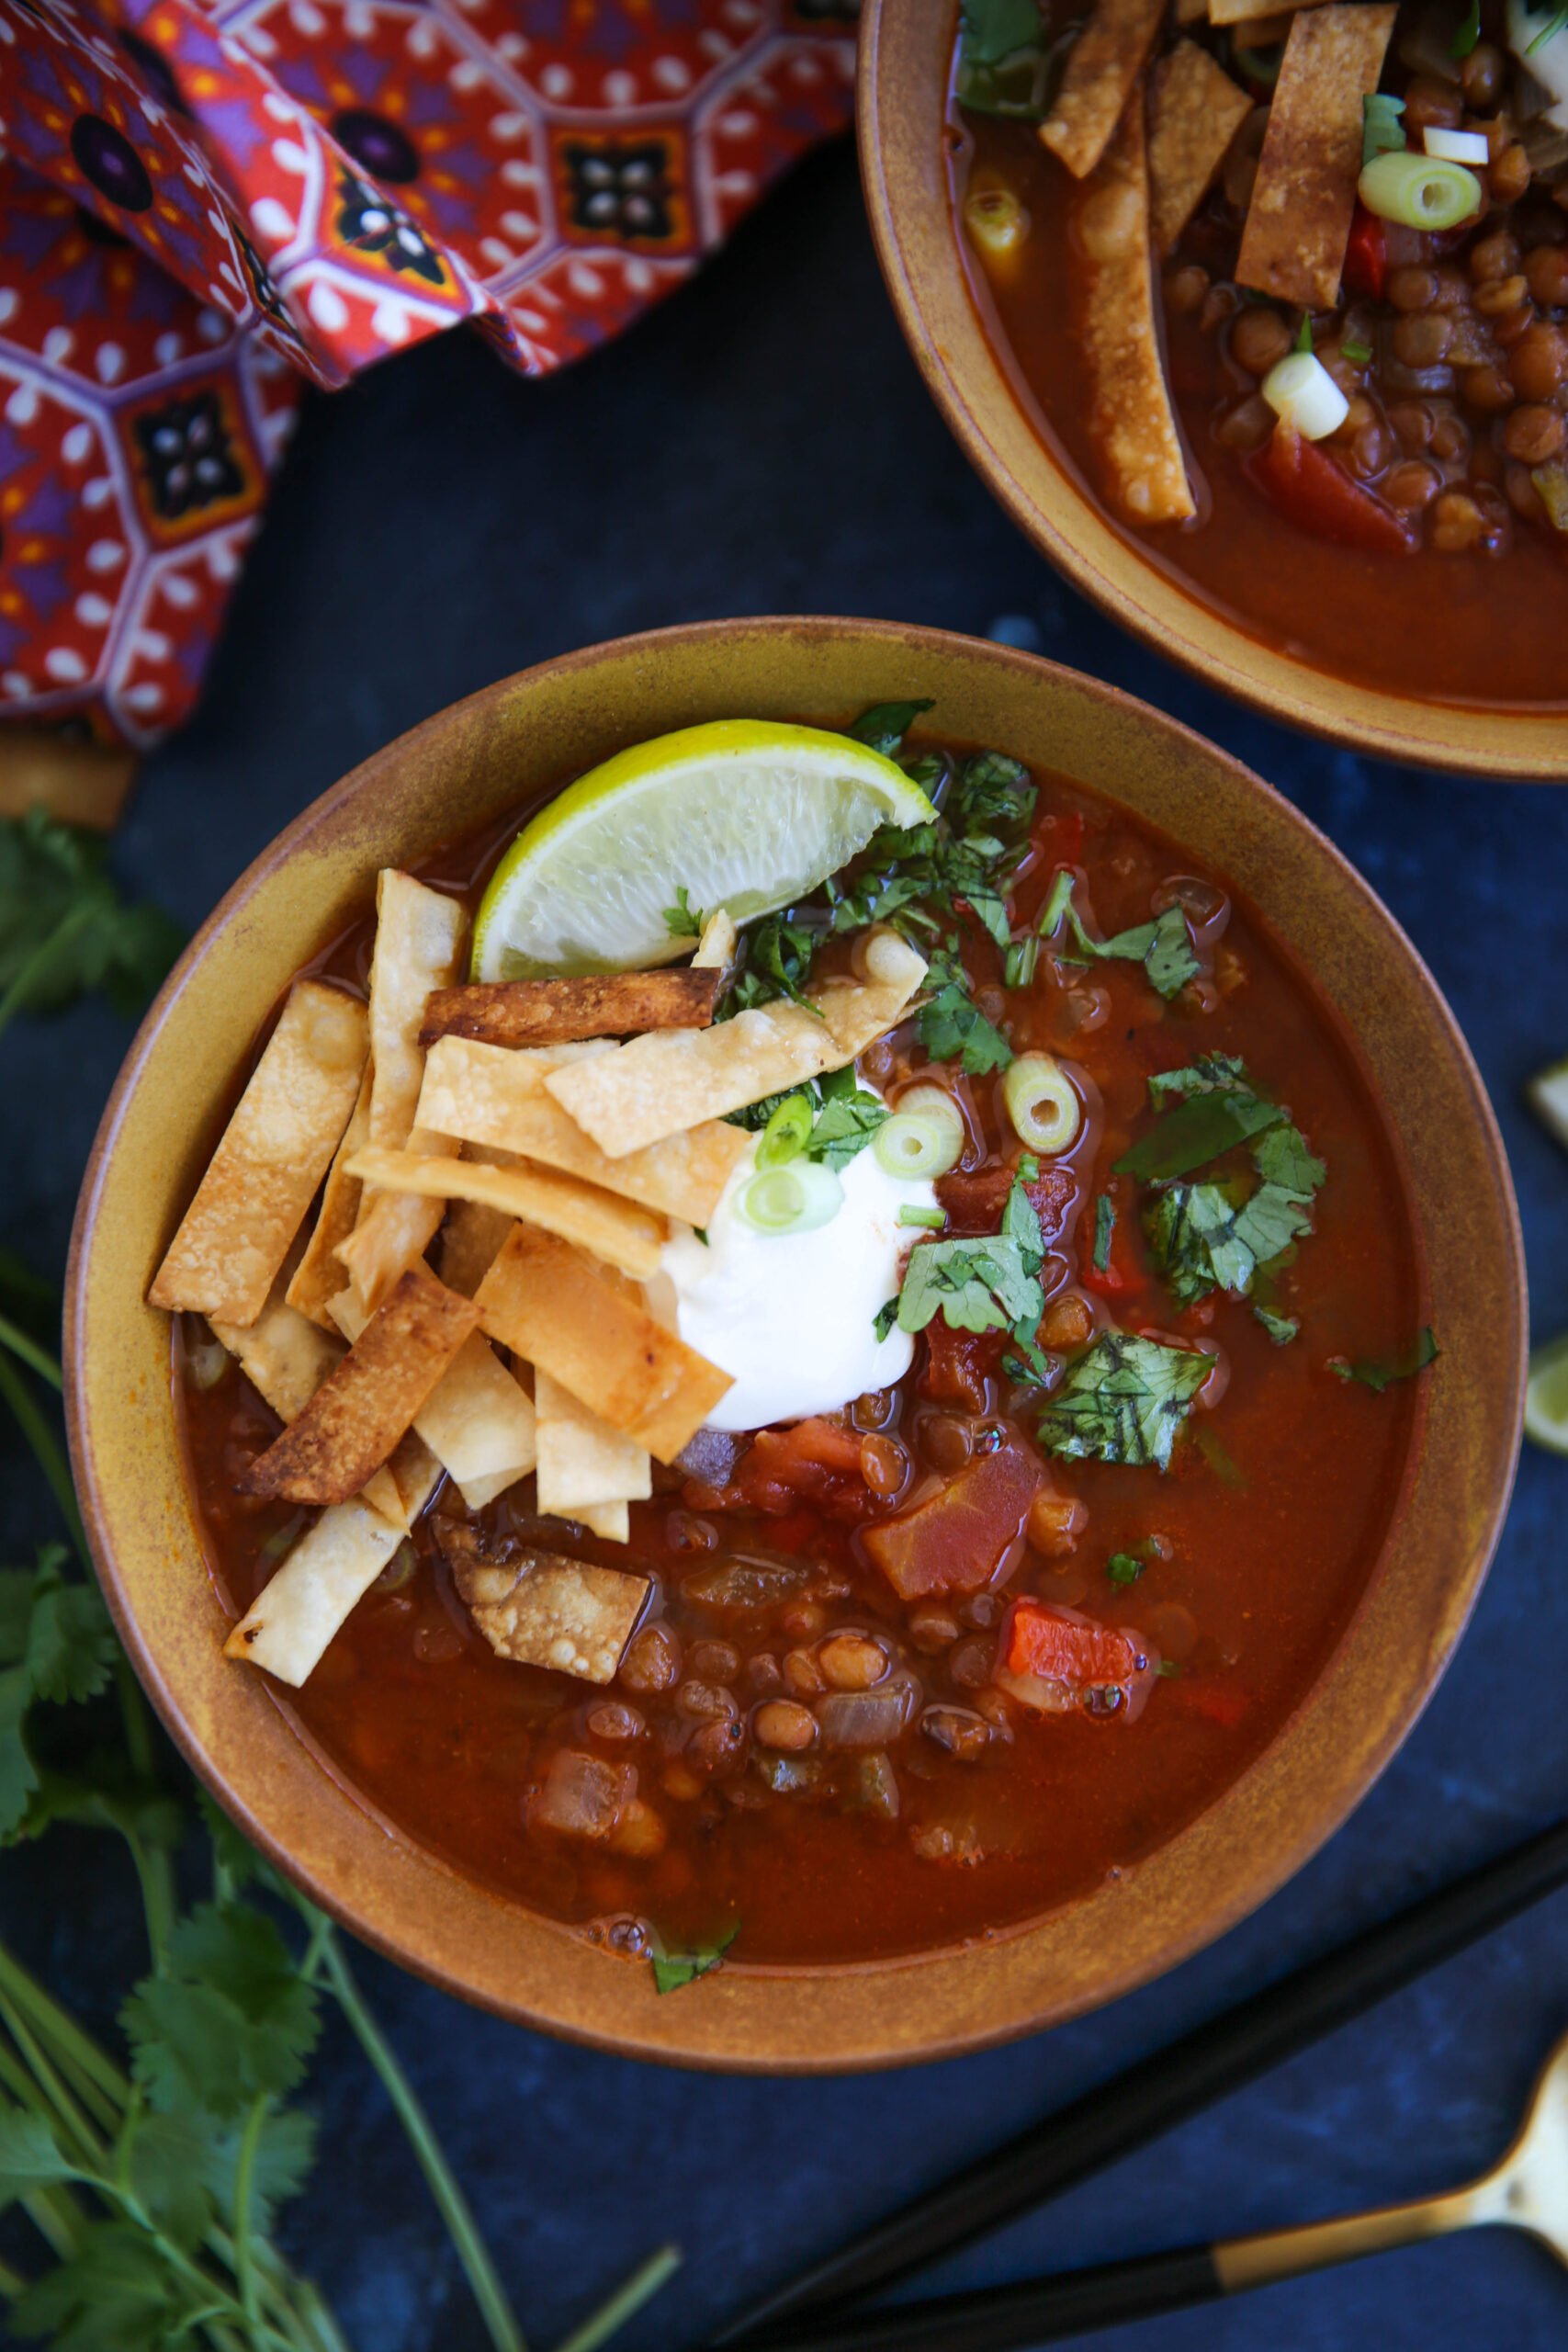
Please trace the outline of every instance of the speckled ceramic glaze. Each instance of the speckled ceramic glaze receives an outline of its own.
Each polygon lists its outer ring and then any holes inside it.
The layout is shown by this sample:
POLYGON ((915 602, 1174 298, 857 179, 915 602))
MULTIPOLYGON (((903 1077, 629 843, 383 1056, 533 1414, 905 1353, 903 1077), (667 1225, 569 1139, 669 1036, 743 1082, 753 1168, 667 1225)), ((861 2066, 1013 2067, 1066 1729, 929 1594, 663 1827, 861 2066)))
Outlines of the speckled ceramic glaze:
POLYGON ((720 2067, 808 2071, 898 2063, 971 2048, 1060 2020, 1158 1974, 1240 1918, 1303 1862, 1361 1796, 1416 1720, 1462 1630, 1495 1545, 1517 1455, 1524 1356, 1523 1273, 1508 1170, 1475 1069, 1431 979, 1389 914, 1330 845, 1269 786, 1201 739, 1114 690, 1018 652, 935 632, 856 621, 786 619, 712 624, 623 640, 531 671, 457 704, 376 756, 306 811, 242 878, 187 950, 143 1024, 104 1116, 77 1216, 67 1306, 68 1396, 74 1468, 95 1555, 122 1636, 164 1720, 197 1772, 255 1842, 354 1931, 435 1982, 509 2016, 629 2052, 720 2067), (147 1286, 215 1140, 218 1119, 259 1027, 297 968, 365 907, 377 867, 417 859, 625 744, 680 725, 739 714, 839 721, 866 703, 931 695, 931 726, 1077 778, 1162 827, 1240 886, 1320 984, 1369 1063, 1406 1165, 1443 1356, 1367 1598, 1326 1672, 1272 1747, 1218 1804, 1149 1860, 1072 1906, 994 1939, 902 1962, 812 1970, 726 1968, 662 1999, 649 1973, 465 1881, 368 1808, 307 1743, 275 1684, 221 1657, 225 1624, 185 1486, 171 1407, 168 1320, 143 1305, 147 1286))
POLYGON ((1365 752, 1421 765, 1510 779, 1568 780, 1568 719, 1560 712, 1449 707, 1343 681, 1258 642, 1214 611, 1120 534, 1040 434, 982 330, 950 220, 944 141, 956 13, 953 0, 864 0, 858 110, 863 181, 880 263, 902 329, 930 390, 967 457, 1015 522, 1071 582, 1120 622, 1215 685, 1266 713, 1365 752))

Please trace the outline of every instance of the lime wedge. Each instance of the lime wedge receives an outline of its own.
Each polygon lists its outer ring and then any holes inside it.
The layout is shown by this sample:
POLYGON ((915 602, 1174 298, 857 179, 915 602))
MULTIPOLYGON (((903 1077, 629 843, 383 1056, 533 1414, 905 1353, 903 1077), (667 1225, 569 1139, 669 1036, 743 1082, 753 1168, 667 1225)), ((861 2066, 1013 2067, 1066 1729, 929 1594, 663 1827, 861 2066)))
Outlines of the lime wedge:
POLYGON ((1526 1434, 1540 1447, 1568 1455, 1568 1333, 1532 1354, 1527 1383, 1524 1424, 1526 1434))
POLYGON ((1527 1086, 1527 1094, 1540 1118, 1559 1143, 1568 1147, 1568 1060, 1562 1060, 1540 1071, 1527 1086))
POLYGON ((884 823, 904 830, 932 819, 931 804, 893 762, 846 737, 807 727, 736 718, 687 728, 626 750, 579 779, 529 823, 505 854, 487 888, 476 921, 471 970, 478 980, 626 969, 666 961, 688 950, 691 939, 672 934, 665 917, 683 888, 688 908, 705 916, 724 907, 738 923, 803 899, 860 851, 884 823))

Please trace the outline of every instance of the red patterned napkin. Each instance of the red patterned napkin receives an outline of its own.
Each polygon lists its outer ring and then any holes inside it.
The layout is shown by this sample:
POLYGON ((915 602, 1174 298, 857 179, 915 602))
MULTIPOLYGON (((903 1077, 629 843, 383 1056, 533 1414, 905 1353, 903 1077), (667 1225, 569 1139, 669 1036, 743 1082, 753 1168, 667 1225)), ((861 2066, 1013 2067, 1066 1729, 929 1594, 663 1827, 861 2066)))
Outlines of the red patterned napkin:
POLYGON ((217 0, 0 1, 0 717, 48 724, 75 718, 101 742, 143 748, 185 717, 295 412, 300 375, 331 388, 387 354, 471 319, 520 371, 542 374, 609 337, 687 276, 793 159, 851 115, 855 0, 217 0))

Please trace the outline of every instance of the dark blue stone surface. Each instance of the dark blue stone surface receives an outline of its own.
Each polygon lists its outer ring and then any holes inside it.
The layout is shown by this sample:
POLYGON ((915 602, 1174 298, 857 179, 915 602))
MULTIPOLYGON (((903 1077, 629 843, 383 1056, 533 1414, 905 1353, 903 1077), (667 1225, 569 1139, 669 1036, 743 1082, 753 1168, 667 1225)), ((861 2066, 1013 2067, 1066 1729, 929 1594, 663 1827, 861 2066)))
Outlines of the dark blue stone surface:
MULTIPOLYGON (((813 610, 905 618, 978 633, 1013 616, 1048 654, 1116 681, 1209 733, 1282 786, 1371 877, 1431 965, 1475 1051, 1502 1122, 1519 1190, 1539 1328, 1568 1328, 1568 1163, 1523 1108, 1522 1082, 1567 1046, 1568 791, 1431 777, 1370 764, 1272 728, 1164 665, 1075 597, 1012 530, 950 442, 897 336, 874 266, 849 153, 810 163, 707 274, 615 345, 544 385, 509 376, 477 341, 448 336, 308 407, 196 723, 150 762, 116 851, 122 873, 193 924, 288 818, 363 756, 450 699, 545 656, 641 627, 718 615, 813 610)), ((1066 2030, 983 2057, 883 2077, 791 2083, 705 2078, 581 2052, 477 2016, 367 1956, 362 1974, 451 2148, 536 2346, 547 2346, 648 2250, 672 2236, 687 2249, 684 2272, 626 2339, 628 2352, 686 2352, 717 2315, 963 2159, 1276 1974, 1557 1815, 1568 1799, 1562 1679, 1568 1464, 1527 1451, 1507 1531, 1472 1630, 1421 1725, 1351 1823, 1287 1890, 1224 1941, 1162 1983, 1066 2030)), ((942 2269, 944 2289, 1307 2218, 1450 2184, 1499 2152, 1543 2052, 1568 2022, 1568 1894, 1562 1895, 1269 2080, 942 2269)), ((1485 2232, 1107 2337, 1146 2352, 1309 2352, 1374 2342, 1384 2352, 1546 2351, 1568 2342, 1568 2282, 1529 2241, 1485 2232)), ((404 2147, 346 2035, 333 2035, 314 2078, 326 2161, 287 2234, 363 2352, 476 2352, 485 2339, 404 2147)), ((58 1272, 85 1152, 128 1032, 103 1010, 6 1034, 0 1238, 58 1272)), ((141 1964, 130 1878, 98 1842, 64 1831, 0 1866, 4 1933, 100 2020, 141 1964)), ((6 1453, 0 1503, 6 1552, 48 1529, 30 1477, 6 1453)))

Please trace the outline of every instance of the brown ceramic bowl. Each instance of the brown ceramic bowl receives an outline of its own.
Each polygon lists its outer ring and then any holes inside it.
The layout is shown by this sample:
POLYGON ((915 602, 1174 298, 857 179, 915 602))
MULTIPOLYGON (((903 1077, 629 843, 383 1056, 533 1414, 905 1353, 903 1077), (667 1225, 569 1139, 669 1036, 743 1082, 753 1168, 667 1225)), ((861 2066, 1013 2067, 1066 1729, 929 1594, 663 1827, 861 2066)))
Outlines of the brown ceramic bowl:
POLYGON ((1330 845, 1271 789, 1200 738, 1114 690, 1014 651, 940 633, 853 620, 729 621, 630 639, 539 667, 457 704, 377 755, 299 817, 237 884, 187 950, 143 1024, 106 1111, 79 1208, 68 1283, 68 1387, 73 1463, 94 1554, 119 1629, 161 1716, 197 1772, 257 1845, 345 1925, 413 1970, 504 2015, 626 2052, 729 2068, 811 2071, 899 2063, 972 2048, 1060 2020, 1153 1977, 1219 1934, 1288 1879, 1346 1816, 1410 1729, 1458 1640, 1485 1571, 1506 1500, 1517 1442, 1523 1370, 1522 1267, 1509 1175, 1477 1072, 1433 982, 1388 913, 1330 845), (205 1566, 171 1414, 169 1326, 143 1295, 213 1143, 215 1120, 261 1024, 296 969, 365 906, 373 873, 489 823, 539 786, 659 730, 739 712, 837 720, 862 705, 918 693, 935 696, 935 725, 1066 774, 1137 810, 1233 878, 1320 984, 1363 1052, 1404 1156, 1444 1356, 1390 1533, 1360 1610, 1324 1676, 1277 1741, 1215 1806, 1120 1883, 991 1941, 891 1963, 790 1971, 734 1965, 661 2000, 642 1971, 466 1881, 370 1811, 309 1746, 278 1688, 221 1657, 226 1618, 205 1566))
POLYGON ((1342 681, 1257 640, 1208 607, 1113 525, 1042 434, 981 325, 952 225, 943 145, 957 0, 865 0, 861 40, 858 117, 863 180, 880 264, 904 334, 930 389, 962 448, 1013 520, 1069 580, 1121 623, 1216 686, 1265 712, 1355 749, 1422 765, 1509 779, 1568 780, 1568 724, 1562 712, 1448 707, 1342 681))

